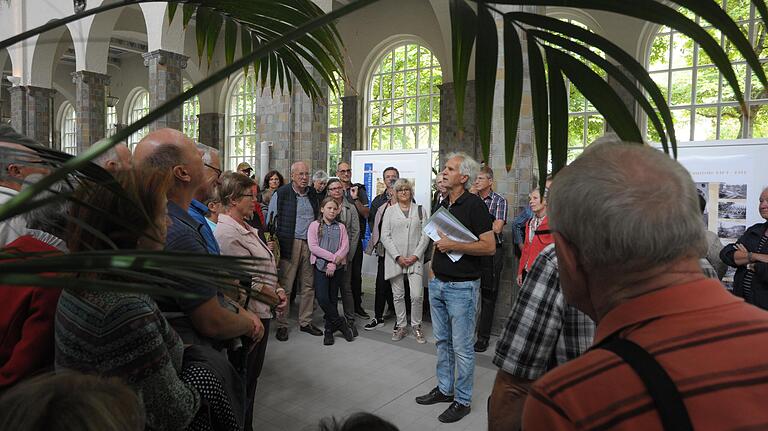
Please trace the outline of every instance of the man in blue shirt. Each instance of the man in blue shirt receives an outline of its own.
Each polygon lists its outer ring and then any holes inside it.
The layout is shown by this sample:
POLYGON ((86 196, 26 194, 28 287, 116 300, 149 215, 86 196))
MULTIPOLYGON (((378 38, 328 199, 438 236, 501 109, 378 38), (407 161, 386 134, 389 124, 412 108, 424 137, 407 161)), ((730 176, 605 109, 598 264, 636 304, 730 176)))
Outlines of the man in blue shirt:
POLYGON ((216 149, 198 142, 196 145, 201 154, 204 166, 204 179, 203 184, 199 187, 192 200, 188 211, 189 215, 202 225, 201 233, 205 241, 208 252, 216 255, 220 254, 220 249, 212 230, 205 216, 210 211, 205 203, 217 192, 217 188, 220 184, 221 169, 219 168, 220 164, 219 151, 216 149))
MULTIPOLYGON (((194 142, 175 129, 160 129, 147 135, 137 146, 134 153, 134 164, 169 171, 173 177, 173 184, 168 193, 168 216, 171 221, 167 233, 165 250, 192 253, 207 254, 208 250, 202 232, 205 223, 200 223, 188 214, 189 207, 195 193, 204 181, 204 164, 194 142)), ((234 304, 239 313, 232 312, 223 306, 224 299, 214 287, 191 282, 185 284, 185 290, 199 295, 193 299, 158 297, 157 303, 185 344, 198 344, 209 345, 215 340, 227 340, 246 335, 255 341, 262 339, 264 329, 258 317, 234 304)))

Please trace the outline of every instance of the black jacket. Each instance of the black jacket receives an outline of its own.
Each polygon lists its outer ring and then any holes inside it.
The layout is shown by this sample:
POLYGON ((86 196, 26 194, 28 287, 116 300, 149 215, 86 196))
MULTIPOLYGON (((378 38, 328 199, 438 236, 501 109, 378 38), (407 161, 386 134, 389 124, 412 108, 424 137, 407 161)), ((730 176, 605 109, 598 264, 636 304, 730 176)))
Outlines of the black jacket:
MULTIPOLYGON (((759 262, 755 264, 755 273, 753 274, 752 285, 753 298, 750 303, 764 309, 768 309, 768 264, 759 262)), ((734 280, 734 294, 743 298, 743 283, 747 270, 746 265, 741 266, 737 266, 734 260, 734 254, 736 250, 735 244, 729 244, 722 249, 720 253, 721 260, 728 265, 737 268, 734 280)), ((761 251, 757 250, 761 239, 768 227, 768 222, 757 224, 752 226, 740 237, 736 243, 742 244, 750 251, 754 253, 768 253, 768 246, 761 251)))

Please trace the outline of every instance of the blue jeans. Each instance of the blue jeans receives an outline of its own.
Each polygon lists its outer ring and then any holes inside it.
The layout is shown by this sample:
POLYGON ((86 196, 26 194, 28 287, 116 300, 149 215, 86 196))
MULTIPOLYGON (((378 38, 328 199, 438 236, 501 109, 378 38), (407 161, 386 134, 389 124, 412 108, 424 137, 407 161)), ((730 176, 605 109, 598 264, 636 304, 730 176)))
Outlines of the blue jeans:
POLYGON ((437 352, 437 362, 436 371, 439 390, 446 395, 454 394, 454 400, 464 405, 470 405, 472 394, 475 360, 474 344, 475 326, 475 319, 479 302, 479 292, 480 280, 460 282, 445 282, 434 277, 429 283, 429 296, 432 319, 433 334, 436 340, 437 352), (455 369, 457 369, 457 375, 454 380, 455 369))

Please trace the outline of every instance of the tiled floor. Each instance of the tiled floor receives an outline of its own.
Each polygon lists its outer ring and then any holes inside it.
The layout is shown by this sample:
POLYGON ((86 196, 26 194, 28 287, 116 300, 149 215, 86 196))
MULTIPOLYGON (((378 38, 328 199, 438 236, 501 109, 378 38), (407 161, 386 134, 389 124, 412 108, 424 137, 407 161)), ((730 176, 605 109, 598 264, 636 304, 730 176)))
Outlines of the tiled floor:
MULTIPOLYGON (((393 321, 389 320, 386 326, 373 331, 360 330, 360 336, 352 342, 347 342, 337 333, 335 345, 323 346, 321 337, 315 337, 292 328, 288 342, 280 342, 275 339, 273 329, 267 349, 267 357, 257 390, 255 411, 254 428, 261 431, 294 430, 315 430, 321 418, 333 416, 341 419, 354 412, 365 411, 376 414, 395 424, 401 430, 486 430, 486 401, 490 393, 496 372, 491 362, 493 347, 477 356, 474 382, 472 413, 455 424, 441 424, 436 417, 449 405, 445 403, 429 406, 415 404, 414 398, 427 392, 436 386, 435 373, 435 348, 429 324, 425 323, 424 328, 428 343, 419 345, 411 335, 398 343, 390 340, 393 321)), ((321 319, 314 322, 321 328, 321 319)), ((495 339, 491 339, 491 346, 495 346, 495 339)), ((321 316, 322 312, 318 310, 315 316, 321 316)))

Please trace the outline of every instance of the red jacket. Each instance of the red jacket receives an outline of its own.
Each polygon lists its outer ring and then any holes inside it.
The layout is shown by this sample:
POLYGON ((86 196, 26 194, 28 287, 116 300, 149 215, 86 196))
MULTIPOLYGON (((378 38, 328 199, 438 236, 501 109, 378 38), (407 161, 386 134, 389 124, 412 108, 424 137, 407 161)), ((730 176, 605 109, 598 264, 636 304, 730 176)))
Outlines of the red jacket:
MULTIPOLYGON (((553 236, 549 233, 539 234, 535 234, 532 241, 530 240, 529 233, 529 227, 532 219, 525 224, 525 232, 521 257, 520 259, 518 271, 518 276, 522 274, 523 270, 529 271, 531 266, 536 258, 545 247, 554 242, 553 236)), ((548 216, 545 216, 536 231, 549 231, 548 220, 548 216)))
MULTIPOLYGON (((6 389, 21 380, 47 369, 52 369, 54 361, 54 318, 61 289, 49 288, 9 286, 3 284, 0 288, 0 302, 2 309, 0 316, 0 389, 6 389)), ((16 249, 22 252, 57 252, 57 249, 30 236, 25 235, 20 237, 6 246, 5 250, 16 249)))

